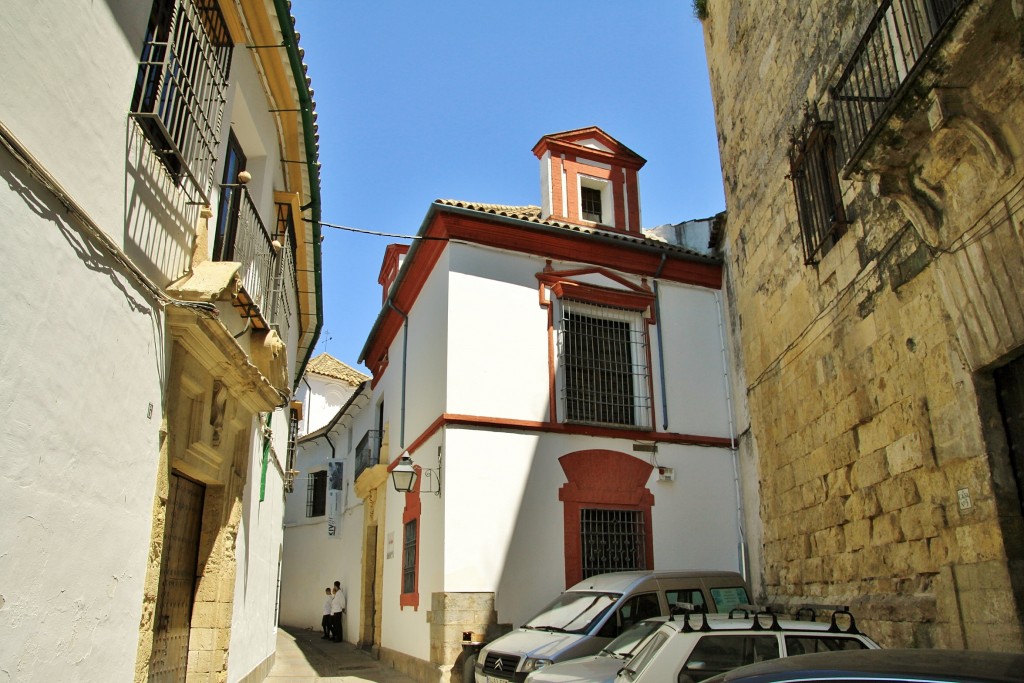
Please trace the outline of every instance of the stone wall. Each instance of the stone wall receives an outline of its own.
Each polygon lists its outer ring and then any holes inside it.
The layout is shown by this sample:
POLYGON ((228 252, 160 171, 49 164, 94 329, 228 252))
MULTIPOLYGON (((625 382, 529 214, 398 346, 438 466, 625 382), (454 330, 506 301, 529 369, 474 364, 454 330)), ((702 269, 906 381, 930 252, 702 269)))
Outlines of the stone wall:
POLYGON ((990 373, 1024 349, 1024 307, 1017 284, 1024 275, 1024 203, 1022 22, 1018 4, 1005 0, 967 2, 859 161, 843 170, 839 182, 850 223, 847 233, 815 263, 806 264, 789 165, 790 130, 800 125, 805 102, 830 112, 830 88, 878 7, 878 2, 709 0, 704 26, 729 216, 723 241, 734 348, 738 349, 751 438, 740 439, 744 462, 757 463, 760 526, 748 535, 761 539, 760 598, 794 607, 807 602, 852 605, 860 626, 884 645, 1024 650, 1018 580, 1024 555, 1018 487, 999 485, 1008 467, 1008 449, 990 373))

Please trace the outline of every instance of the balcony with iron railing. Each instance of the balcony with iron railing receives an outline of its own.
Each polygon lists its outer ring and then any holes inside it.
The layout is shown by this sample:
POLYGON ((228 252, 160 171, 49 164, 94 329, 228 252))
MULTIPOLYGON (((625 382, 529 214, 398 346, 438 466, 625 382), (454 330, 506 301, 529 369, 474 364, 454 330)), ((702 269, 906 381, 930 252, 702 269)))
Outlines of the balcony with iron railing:
POLYGON ((379 464, 381 439, 381 430, 368 430, 359 443, 356 448, 355 455, 355 469, 354 478, 358 479, 362 472, 368 468, 373 466, 379 464))
POLYGON ((858 166, 887 122, 898 108, 964 9, 973 0, 882 0, 840 76, 830 91, 837 139, 837 162, 847 175, 858 166))
POLYGON ((235 304, 242 316, 248 318, 255 329, 274 328, 281 338, 287 340, 292 312, 297 303, 297 293, 293 226, 290 206, 277 204, 276 234, 272 235, 267 229, 247 189, 243 187, 240 197, 232 260, 241 263, 239 273, 244 291, 235 304))

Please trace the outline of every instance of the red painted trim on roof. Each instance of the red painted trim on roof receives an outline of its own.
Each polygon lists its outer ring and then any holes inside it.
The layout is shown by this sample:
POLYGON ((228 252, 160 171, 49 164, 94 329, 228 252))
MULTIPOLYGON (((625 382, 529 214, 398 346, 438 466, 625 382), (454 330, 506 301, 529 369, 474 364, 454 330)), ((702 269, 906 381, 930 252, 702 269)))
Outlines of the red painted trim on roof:
MULTIPOLYGON (((532 228, 526 220, 515 224, 488 220, 483 212, 479 217, 445 212, 446 205, 434 204, 435 212, 424 234, 434 239, 422 240, 407 259, 407 271, 393 293, 393 302, 401 311, 410 312, 427 279, 447 245, 446 239, 465 241, 489 247, 538 256, 553 260, 592 264, 599 268, 607 268, 642 276, 651 276, 660 270, 659 279, 715 289, 721 289, 722 265, 688 260, 668 253, 663 264, 660 253, 643 251, 626 241, 620 244, 601 241, 586 233, 576 233, 568 229, 555 233, 549 232, 551 226, 532 228)), ((401 327, 403 320, 394 310, 383 311, 383 320, 369 344, 364 361, 373 372, 375 383, 388 349, 401 327)))

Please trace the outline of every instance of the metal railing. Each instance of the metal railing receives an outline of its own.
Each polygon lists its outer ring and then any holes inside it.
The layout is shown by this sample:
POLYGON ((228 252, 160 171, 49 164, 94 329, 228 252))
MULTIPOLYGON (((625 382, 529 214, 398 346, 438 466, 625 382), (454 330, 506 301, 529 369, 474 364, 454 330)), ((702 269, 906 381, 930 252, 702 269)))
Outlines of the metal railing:
POLYGON ((276 270, 278 254, 274 247, 272 237, 266 228, 252 200, 247 188, 243 187, 240 199, 232 260, 241 263, 240 276, 244 287, 258 310, 265 320, 270 308, 272 285, 276 270))
POLYGON ((154 4, 141 55, 130 115, 137 120, 157 155, 174 178, 187 178, 201 202, 208 203, 226 96, 232 47, 230 35, 216 0, 163 0, 154 4))
POLYGON ((858 162, 882 122, 888 118, 900 97, 938 43, 937 39, 960 8, 971 0, 882 0, 844 71, 831 91, 838 132, 838 165, 848 167, 858 162))
POLYGON ((380 452, 380 444, 381 430, 368 430, 357 446, 355 454, 355 479, 358 479, 362 472, 369 467, 379 464, 380 452))
POLYGON ((298 308, 295 257, 295 230, 291 204, 278 202, 276 206, 277 218, 277 227, 276 231, 281 248, 270 295, 271 304, 267 320, 283 340, 287 341, 292 312, 298 308))

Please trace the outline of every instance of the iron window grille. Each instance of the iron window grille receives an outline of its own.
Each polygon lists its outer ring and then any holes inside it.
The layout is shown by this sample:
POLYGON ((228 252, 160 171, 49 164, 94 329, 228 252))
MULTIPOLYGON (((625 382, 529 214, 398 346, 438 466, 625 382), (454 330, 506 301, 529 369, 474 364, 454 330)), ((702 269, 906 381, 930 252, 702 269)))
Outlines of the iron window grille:
POLYGON ((294 478, 298 473, 294 470, 297 445, 299 421, 299 411, 292 407, 289 412, 288 437, 286 457, 285 476, 285 490, 290 493, 294 487, 294 478))
POLYGON ((327 472, 323 470, 315 472, 309 472, 307 478, 307 490, 306 513, 307 518, 323 516, 326 514, 327 480, 327 472))
POLYGON ((153 5, 141 54, 130 114, 136 119, 159 159, 177 183, 186 178, 203 204, 208 203, 227 90, 231 56, 233 46, 227 25, 216 0, 156 0, 153 5))
POLYGON ((647 357, 648 340, 646 326, 638 312, 562 300, 557 330, 558 376, 563 413, 565 421, 647 428, 651 426, 651 406, 647 357))
POLYGON ((407 594, 414 593, 416 588, 415 582, 416 568, 417 538, 417 519, 412 519, 404 525, 402 577, 402 593, 407 594))
POLYGON ((602 199, 601 192, 597 189, 586 187, 581 187, 581 200, 582 216, 584 220, 602 223, 602 199))
POLYGON ((597 574, 608 572, 646 569, 646 548, 645 517, 642 510, 592 509, 583 508, 580 512, 580 531, 582 566, 582 575, 584 579, 597 574))
POLYGON ((860 159, 882 123, 891 113, 904 92, 939 43, 939 39, 960 8, 968 4, 969 0, 882 0, 839 79, 831 90, 831 99, 835 105, 839 139, 839 165, 849 167, 860 159))
POLYGON ((846 231, 848 224, 839 182, 836 154, 836 142, 833 132, 833 122, 820 120, 816 105, 807 104, 803 124, 799 131, 794 131, 791 141, 789 178, 793 184, 804 251, 805 264, 815 263, 834 246, 846 231))

